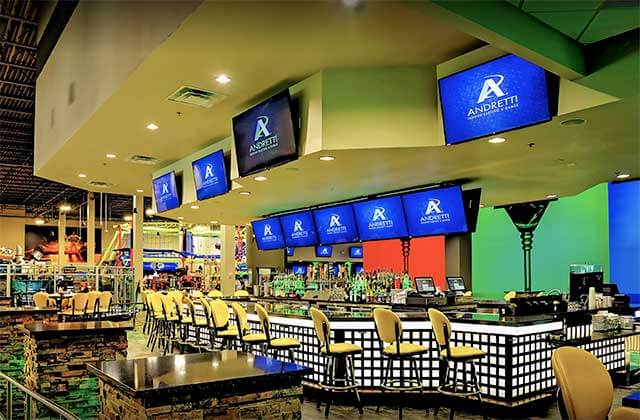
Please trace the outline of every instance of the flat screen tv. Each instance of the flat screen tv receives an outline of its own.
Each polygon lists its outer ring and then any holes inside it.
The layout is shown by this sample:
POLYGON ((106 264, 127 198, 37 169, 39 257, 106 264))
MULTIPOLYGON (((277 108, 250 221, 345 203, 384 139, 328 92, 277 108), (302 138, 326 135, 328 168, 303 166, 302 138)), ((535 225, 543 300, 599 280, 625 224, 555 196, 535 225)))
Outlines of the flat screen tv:
POLYGON ((295 249, 292 247, 286 247, 286 253, 287 257, 290 257, 294 256, 295 249))
POLYGON ((478 189, 464 190, 462 193, 463 201, 465 208, 465 213, 467 222, 468 232, 475 232, 477 227, 478 216, 479 212, 481 195, 481 188, 476 188, 478 189))
POLYGON ((349 258, 363 258, 363 247, 361 246, 353 246, 349 248, 349 258))
POLYGON ((234 117, 232 121, 234 141, 239 173, 241 177, 296 159, 298 155, 292 113, 291 100, 288 89, 277 94, 234 117))
POLYGON ((313 214, 318 235, 319 243, 324 244, 333 244, 357 242, 359 241, 358 233, 352 206, 349 204, 336 206, 313 210, 313 214))
POLYGON ((192 162, 192 166, 197 199, 203 200, 227 193, 230 187, 228 174, 227 172, 223 150, 219 150, 192 162))
POLYGON ((557 111, 557 94, 558 78, 545 71, 545 69, 514 55, 507 55, 442 78, 438 80, 440 100, 446 144, 450 145, 519 128, 549 121, 557 111))
POLYGON ((270 218, 264 219, 252 222, 252 226, 256 241, 257 246, 259 250, 272 250, 285 248, 284 236, 281 229, 280 222, 278 217, 272 217, 270 218))
POLYGON ((152 180, 153 190, 157 210, 159 213, 180 207, 181 202, 175 172, 172 171, 152 180))
POLYGON ((402 198, 406 217, 409 236, 415 237, 441 235, 466 232, 468 230, 461 188, 457 186, 453 186, 404 194, 402 198))
POLYGON ((364 267, 361 265, 355 265, 354 268, 354 272, 357 274, 363 273, 364 271, 364 267))
POLYGON ((332 255, 332 246, 328 245, 322 245, 316 247, 316 257, 323 258, 330 258, 332 255))
POLYGON ((307 265, 301 264, 296 264, 292 265, 292 273, 295 275, 299 275, 305 277, 306 277, 307 273, 307 265))
POLYGON ((303 211, 299 212, 280 216, 280 220, 286 246, 294 247, 317 246, 317 236, 311 211, 303 211))
POLYGON ((463 277, 446 277, 447 287, 448 285, 448 290, 452 292, 465 292, 466 288, 463 277))
POLYGON ((372 241, 408 237, 408 233, 405 218, 401 196, 391 196, 353 203, 354 212, 359 234, 360 241, 372 241))
POLYGON ((429 294, 433 294, 436 290, 433 279, 432 277, 416 277, 415 280, 416 290, 418 293, 429 294))

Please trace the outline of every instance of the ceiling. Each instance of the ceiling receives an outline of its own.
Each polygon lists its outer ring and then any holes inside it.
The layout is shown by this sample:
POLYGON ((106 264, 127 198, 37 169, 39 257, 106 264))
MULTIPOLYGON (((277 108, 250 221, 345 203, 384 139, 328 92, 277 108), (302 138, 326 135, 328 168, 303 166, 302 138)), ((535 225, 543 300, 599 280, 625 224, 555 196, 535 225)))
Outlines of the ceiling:
POLYGON ((559 1, 537 0, 505 0, 573 39, 583 44, 591 44, 640 27, 640 2, 636 0, 571 0, 559 1))

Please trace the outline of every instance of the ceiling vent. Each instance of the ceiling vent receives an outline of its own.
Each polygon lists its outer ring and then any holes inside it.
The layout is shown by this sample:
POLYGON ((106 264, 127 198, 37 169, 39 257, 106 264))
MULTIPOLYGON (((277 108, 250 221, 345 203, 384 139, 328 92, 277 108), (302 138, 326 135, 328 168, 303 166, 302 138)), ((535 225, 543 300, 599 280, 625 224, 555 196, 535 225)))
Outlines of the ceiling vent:
POLYGON ((88 182, 89 185, 98 188, 104 188, 104 189, 112 187, 113 185, 112 183, 103 181, 102 181, 93 180, 88 182))
POLYGON ((150 165, 154 165, 158 163, 160 161, 156 158, 142 155, 133 155, 128 158, 129 162, 140 164, 150 165))
POLYGON ((166 99, 173 102, 190 105, 203 108, 211 108, 216 103, 225 98, 225 96, 206 90, 188 86, 183 86, 178 89, 166 99))

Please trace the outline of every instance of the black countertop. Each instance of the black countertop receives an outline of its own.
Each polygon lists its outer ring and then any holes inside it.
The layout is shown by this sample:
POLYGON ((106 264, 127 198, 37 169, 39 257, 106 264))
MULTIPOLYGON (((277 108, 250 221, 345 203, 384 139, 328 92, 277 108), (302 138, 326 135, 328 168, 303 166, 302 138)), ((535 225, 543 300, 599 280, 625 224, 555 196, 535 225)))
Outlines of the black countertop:
POLYGON ((29 314, 49 314, 47 313, 53 314, 58 312, 58 309, 54 308, 48 308, 28 307, 24 306, 20 307, 15 307, 5 306, 0 308, 0 316, 10 315, 29 314))
POLYGON ((80 335, 99 334, 133 329, 132 323, 128 322, 123 323, 108 321, 100 321, 94 322, 34 322, 26 324, 25 328, 30 335, 40 338, 65 335, 80 335))
POLYGON ((556 339, 550 338, 549 342, 554 346, 558 347, 563 346, 574 346, 574 347, 600 341, 611 339, 624 338, 637 335, 640 335, 640 331, 624 330, 613 330, 603 332, 593 331, 591 335, 586 337, 570 339, 562 338, 556 339))
POLYGON ((147 358, 131 360, 98 362, 87 365, 89 371, 105 382, 134 397, 151 397, 162 398, 172 395, 190 393, 193 397, 200 391, 202 396, 238 395, 299 385, 303 376, 312 373, 313 369, 298 365, 273 359, 233 350, 147 358))

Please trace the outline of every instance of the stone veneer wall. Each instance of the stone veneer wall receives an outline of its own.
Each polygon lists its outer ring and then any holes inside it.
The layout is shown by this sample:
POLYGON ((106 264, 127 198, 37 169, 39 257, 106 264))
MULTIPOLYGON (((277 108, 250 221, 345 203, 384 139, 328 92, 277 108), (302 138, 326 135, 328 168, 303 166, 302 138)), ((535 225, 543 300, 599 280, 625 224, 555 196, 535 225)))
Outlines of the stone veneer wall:
POLYGON ((100 397, 102 408, 100 420, 124 419, 131 420, 168 420, 189 419, 194 420, 215 418, 236 419, 301 419, 301 409, 302 385, 278 390, 253 393, 237 396, 196 398, 190 400, 190 395, 180 395, 179 400, 175 397, 168 397, 164 400, 165 405, 157 406, 150 401, 140 398, 133 397, 100 380, 100 397))
POLYGON ((98 380, 86 370, 86 364, 92 362, 126 359, 127 349, 127 336, 125 330, 114 332, 103 332, 93 333, 89 331, 82 335, 59 335, 44 337, 27 335, 25 339, 25 366, 26 386, 55 402, 83 419, 97 418, 100 407, 98 380))

